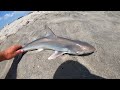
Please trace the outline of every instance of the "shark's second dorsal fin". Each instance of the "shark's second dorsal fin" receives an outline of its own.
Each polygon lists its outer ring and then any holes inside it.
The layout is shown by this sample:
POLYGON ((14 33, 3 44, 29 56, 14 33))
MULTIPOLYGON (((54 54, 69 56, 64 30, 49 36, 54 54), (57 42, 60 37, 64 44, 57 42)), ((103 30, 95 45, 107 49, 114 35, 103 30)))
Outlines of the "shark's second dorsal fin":
POLYGON ((46 33, 45 37, 54 38, 56 38, 57 37, 50 28, 46 25, 45 24, 45 29, 47 29, 47 33, 46 33))

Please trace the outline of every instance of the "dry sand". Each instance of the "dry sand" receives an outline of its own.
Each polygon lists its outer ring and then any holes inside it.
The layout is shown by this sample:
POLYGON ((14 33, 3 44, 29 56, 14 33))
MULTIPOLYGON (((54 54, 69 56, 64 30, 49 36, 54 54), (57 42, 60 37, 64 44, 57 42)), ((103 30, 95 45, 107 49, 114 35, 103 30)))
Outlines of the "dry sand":
POLYGON ((50 61, 46 59, 54 52, 49 50, 48 50, 40 52, 31 51, 23 55, 19 62, 19 60, 13 58, 12 60, 3 62, 0 62, 0 73, 1 71, 0 78, 2 79, 6 78, 11 79, 11 78, 16 79, 57 79, 63 78, 67 79, 71 79, 75 78, 80 79, 100 79, 104 78, 109 79, 120 79, 120 12, 118 11, 115 12, 111 11, 88 11, 90 12, 84 11, 51 11, 34 11, 34 12, 17 20, 3 28, 0 32, 0 40, 1 44, 0 46, 0 50, 3 50, 14 44, 19 44, 23 45, 45 35, 46 31, 44 27, 45 24, 48 24, 49 26, 53 31, 56 35, 72 39, 76 39, 78 40, 85 41, 91 44, 95 47, 97 51, 94 53, 88 56, 76 56, 64 55, 60 57, 50 61))

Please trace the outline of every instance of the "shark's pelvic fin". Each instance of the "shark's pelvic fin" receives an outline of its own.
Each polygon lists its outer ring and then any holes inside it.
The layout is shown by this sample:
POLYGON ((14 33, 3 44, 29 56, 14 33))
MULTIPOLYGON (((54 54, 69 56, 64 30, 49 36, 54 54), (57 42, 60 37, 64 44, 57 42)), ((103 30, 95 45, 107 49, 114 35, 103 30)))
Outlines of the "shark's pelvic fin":
POLYGON ((57 37, 50 28, 46 25, 45 24, 45 29, 47 29, 47 33, 46 33, 45 37, 54 38, 56 38, 57 37))
POLYGON ((60 51, 56 51, 47 59, 49 60, 54 59, 64 54, 65 53, 60 51))

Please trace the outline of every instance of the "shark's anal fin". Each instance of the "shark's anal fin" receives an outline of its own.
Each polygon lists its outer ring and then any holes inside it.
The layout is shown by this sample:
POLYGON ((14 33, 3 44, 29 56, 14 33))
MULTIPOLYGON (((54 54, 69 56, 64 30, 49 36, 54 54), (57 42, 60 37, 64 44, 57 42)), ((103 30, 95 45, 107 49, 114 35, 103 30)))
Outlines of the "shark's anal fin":
POLYGON ((57 37, 50 28, 46 25, 45 24, 45 29, 47 29, 47 33, 46 33, 45 37, 54 38, 56 38, 57 37))
POLYGON ((54 59, 64 54, 65 53, 60 51, 56 51, 47 59, 49 60, 54 59))

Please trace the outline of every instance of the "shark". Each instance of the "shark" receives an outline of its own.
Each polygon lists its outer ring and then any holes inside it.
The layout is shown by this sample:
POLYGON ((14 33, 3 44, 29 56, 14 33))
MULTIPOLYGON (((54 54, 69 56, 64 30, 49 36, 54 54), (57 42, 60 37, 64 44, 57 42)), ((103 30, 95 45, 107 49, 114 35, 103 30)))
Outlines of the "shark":
POLYGON ((25 51, 24 52, 36 50, 39 51, 48 50, 52 50, 55 52, 47 59, 49 60, 54 59, 65 54, 74 55, 79 55, 77 56, 82 55, 92 53, 96 50, 93 46, 86 42, 81 41, 77 40, 74 40, 58 36, 54 34, 52 30, 47 26, 49 25, 45 25, 45 29, 48 29, 48 33, 43 37, 37 39, 25 45, 21 50, 25 51))

